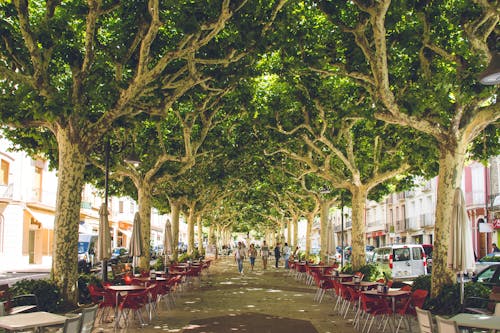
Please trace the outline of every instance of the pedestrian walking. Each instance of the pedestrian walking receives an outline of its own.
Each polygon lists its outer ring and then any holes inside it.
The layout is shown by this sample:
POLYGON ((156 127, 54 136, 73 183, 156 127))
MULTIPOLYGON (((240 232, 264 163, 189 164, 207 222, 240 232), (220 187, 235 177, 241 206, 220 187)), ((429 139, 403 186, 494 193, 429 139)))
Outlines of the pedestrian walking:
POLYGON ((268 259, 270 253, 269 252, 269 248, 265 240, 264 239, 261 249, 261 254, 262 258, 263 268, 265 270, 267 269, 267 265, 268 259))
POLYGON ((235 250, 235 262, 237 262, 238 266, 238 270, 240 274, 243 274, 243 262, 246 256, 245 250, 241 242, 238 242, 238 245, 236 249, 235 250))
POLYGON ((500 250, 497 246, 496 243, 492 243, 492 248, 493 252, 500 252, 500 250))
POLYGON ((289 262, 288 262, 290 258, 291 253, 291 249, 285 241, 283 249, 283 255, 285 263, 285 269, 289 269, 289 262))
POLYGON ((281 256, 281 254, 280 243, 277 243, 274 249, 275 263, 275 268, 277 269, 279 266, 279 260, 281 256))
POLYGON ((255 262, 257 255, 257 251, 255 248, 254 243, 250 244, 250 247, 248 252, 250 261, 251 269, 252 272, 254 269, 255 262))

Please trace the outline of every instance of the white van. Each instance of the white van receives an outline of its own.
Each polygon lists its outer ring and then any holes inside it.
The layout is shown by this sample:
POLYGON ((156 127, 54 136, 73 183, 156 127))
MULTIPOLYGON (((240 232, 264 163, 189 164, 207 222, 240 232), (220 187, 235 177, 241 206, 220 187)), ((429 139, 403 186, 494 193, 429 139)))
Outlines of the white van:
POLYGON ((423 247, 419 244, 400 244, 396 245, 389 245, 376 248, 373 255, 373 262, 382 267, 383 271, 390 273, 393 279, 397 281, 413 279, 421 275, 427 274, 426 259, 423 247))
POLYGON ((94 261, 95 251, 96 244, 98 236, 89 234, 79 234, 78 247, 78 268, 79 272, 89 272, 95 263, 94 261))

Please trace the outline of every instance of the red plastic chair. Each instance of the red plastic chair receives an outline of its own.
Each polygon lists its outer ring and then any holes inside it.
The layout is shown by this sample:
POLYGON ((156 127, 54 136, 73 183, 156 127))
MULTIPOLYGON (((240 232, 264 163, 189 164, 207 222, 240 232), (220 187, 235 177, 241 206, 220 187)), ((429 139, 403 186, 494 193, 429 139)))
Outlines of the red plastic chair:
POLYGON ((360 328, 362 316, 366 318, 362 329, 363 333, 370 318, 371 317, 370 323, 366 332, 369 333, 373 324, 374 319, 378 316, 381 316, 385 318, 385 320, 379 323, 379 328, 383 324, 383 330, 384 332, 392 314, 392 310, 386 300, 382 298, 374 297, 367 296, 366 294, 360 293, 359 298, 360 296, 360 313, 357 317, 357 321, 355 323, 355 327, 360 328))
POLYGON ((126 285, 130 285, 132 284, 133 276, 128 274, 125 274, 123 277, 124 281, 126 285))
POLYGON ((396 330, 396 333, 399 332, 400 327, 403 320, 406 319, 408 327, 411 327, 410 318, 416 318, 417 314, 416 312, 416 308, 422 308, 425 301, 428 295, 428 290, 418 289, 413 291, 410 296, 403 305, 402 307, 397 307, 396 314, 400 316, 396 330))
POLYGON ((116 306, 116 300, 117 294, 113 291, 105 289, 102 289, 94 285, 89 285, 89 291, 92 299, 94 303, 98 304, 98 308, 101 313, 100 316, 100 322, 102 323, 105 317, 107 318, 109 315, 109 311, 114 310, 116 306))
POLYGON ((118 307, 119 311, 118 317, 116 319, 118 326, 122 317, 125 323, 125 326, 128 327, 129 323, 129 317, 131 312, 138 318, 141 325, 146 325, 142 316, 142 311, 149 302, 149 293, 147 289, 144 289, 143 291, 131 293, 127 293, 123 299, 120 303, 118 307))

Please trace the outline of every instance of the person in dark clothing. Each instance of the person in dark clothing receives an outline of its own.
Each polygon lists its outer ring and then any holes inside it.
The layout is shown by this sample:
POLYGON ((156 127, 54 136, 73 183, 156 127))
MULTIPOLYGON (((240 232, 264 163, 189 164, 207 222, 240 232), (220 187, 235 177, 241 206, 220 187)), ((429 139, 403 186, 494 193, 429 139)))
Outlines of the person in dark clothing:
POLYGON ((274 249, 275 263, 275 267, 278 268, 279 266, 279 260, 281 255, 280 244, 281 243, 277 243, 274 249))
POLYGON ((500 250, 497 246, 496 243, 492 243, 492 248, 493 252, 500 252, 500 250))

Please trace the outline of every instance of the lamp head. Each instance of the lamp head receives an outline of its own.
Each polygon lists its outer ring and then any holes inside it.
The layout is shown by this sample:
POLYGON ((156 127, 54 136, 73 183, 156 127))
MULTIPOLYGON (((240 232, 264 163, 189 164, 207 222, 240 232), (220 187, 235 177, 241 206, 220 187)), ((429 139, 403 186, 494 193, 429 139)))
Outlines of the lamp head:
POLYGON ((131 152, 124 160, 124 162, 131 164, 135 167, 138 167, 140 164, 140 160, 138 156, 135 152, 131 152))
POLYGON ((323 194, 327 194, 331 192, 329 188, 325 185, 324 185, 320 188, 319 193, 323 194))
POLYGON ((497 52, 494 52, 491 60, 490 63, 486 69, 486 70, 479 74, 479 82, 485 85, 493 85, 500 84, 500 52, 496 51, 497 52))

